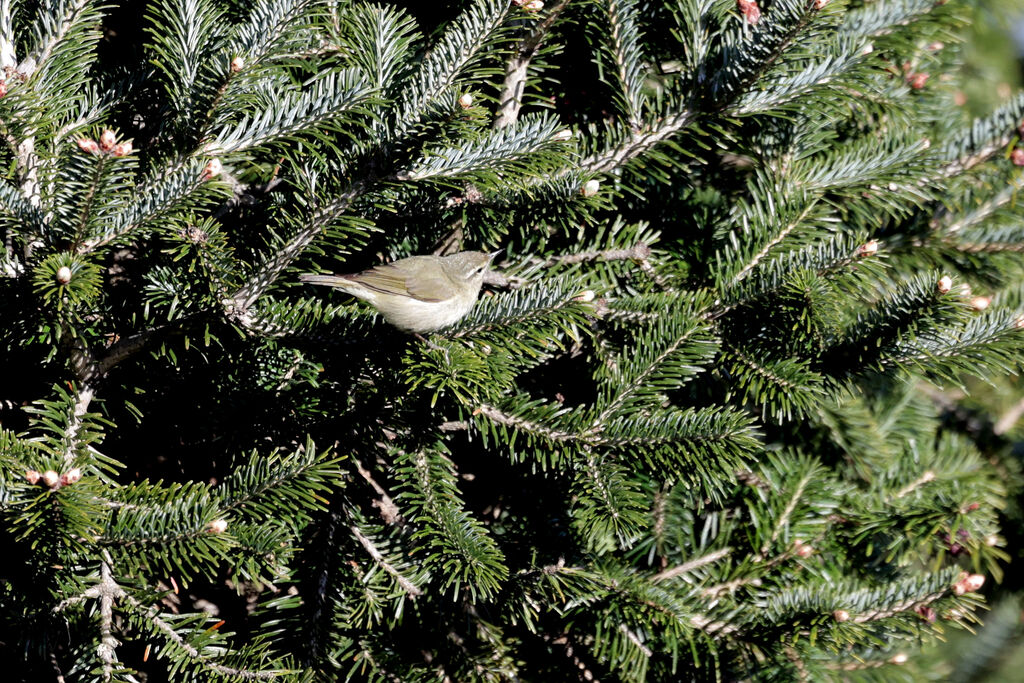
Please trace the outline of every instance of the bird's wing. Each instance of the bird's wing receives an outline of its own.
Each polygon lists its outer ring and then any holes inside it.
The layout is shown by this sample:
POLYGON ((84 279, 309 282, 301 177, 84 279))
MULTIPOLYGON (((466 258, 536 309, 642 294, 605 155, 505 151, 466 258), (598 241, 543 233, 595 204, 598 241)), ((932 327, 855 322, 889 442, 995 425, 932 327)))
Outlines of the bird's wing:
POLYGON ((441 272, 425 273, 423 268, 414 268, 415 264, 406 263, 411 259, 406 259, 401 262, 381 265, 347 277, 367 288, 386 294, 405 296, 425 302, 439 302, 451 297, 452 287, 441 272))

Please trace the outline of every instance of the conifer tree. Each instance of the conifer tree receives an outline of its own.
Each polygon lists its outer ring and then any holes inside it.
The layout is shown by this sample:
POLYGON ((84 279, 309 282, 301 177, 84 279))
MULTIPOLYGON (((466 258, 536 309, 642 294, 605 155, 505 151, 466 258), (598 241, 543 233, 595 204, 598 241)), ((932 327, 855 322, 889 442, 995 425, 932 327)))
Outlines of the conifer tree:
POLYGON ((328 0, 155 0, 144 7, 79 0, 0 2, 0 152, 2 428, 0 432, 0 651, 11 680, 122 681, 911 680, 933 669, 917 650, 979 620, 982 595, 1006 570, 1000 513, 1019 482, 1005 445, 988 443, 957 416, 959 389, 1016 372, 1024 350, 1020 141, 1024 95, 973 121, 956 104, 965 3, 928 0, 467 0, 424 4, 328 0), (423 340, 391 328, 365 303, 299 282, 303 272, 354 272, 405 255, 503 249, 471 314, 423 340))

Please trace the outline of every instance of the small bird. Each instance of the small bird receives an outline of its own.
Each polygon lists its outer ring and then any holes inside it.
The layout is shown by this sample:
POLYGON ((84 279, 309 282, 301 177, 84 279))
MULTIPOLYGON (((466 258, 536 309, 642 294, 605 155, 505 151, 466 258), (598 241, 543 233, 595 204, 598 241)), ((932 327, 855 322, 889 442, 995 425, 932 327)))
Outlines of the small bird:
POLYGON ((338 288, 373 305, 389 323, 401 330, 417 334, 434 331, 457 322, 471 310, 478 296, 486 270, 498 252, 465 251, 446 256, 424 255, 409 257, 353 274, 326 275, 320 274, 302 274, 299 279, 304 282, 338 288))

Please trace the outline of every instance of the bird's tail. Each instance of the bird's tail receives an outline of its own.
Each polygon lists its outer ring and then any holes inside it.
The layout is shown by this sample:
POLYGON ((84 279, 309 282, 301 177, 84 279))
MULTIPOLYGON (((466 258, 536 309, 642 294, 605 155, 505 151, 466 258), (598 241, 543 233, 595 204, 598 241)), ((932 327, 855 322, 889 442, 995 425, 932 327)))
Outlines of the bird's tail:
POLYGON ((306 273, 299 276, 300 281, 313 284, 344 288, 347 285, 351 284, 349 277, 345 275, 334 275, 306 273))

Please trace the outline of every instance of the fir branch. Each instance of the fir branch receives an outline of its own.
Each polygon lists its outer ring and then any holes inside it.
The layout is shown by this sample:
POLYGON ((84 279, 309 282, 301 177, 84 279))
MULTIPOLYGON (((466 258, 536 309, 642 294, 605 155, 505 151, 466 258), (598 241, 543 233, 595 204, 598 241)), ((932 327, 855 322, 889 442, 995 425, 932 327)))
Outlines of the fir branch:
POLYGON ((651 577, 651 581, 662 581, 674 578, 691 572, 702 567, 716 562, 728 556, 734 551, 731 547, 725 547, 658 573, 651 577))
POLYGON ((865 623, 888 618, 923 607, 949 594, 949 590, 944 590, 932 593, 920 598, 913 598, 891 605, 886 608, 857 613, 850 616, 850 620, 854 623, 865 623))
POLYGON ((641 45, 641 34, 638 25, 639 12, 635 0, 605 0, 610 32, 609 50, 615 65, 619 88, 615 95, 632 131, 637 132, 642 128, 646 98, 644 90, 646 72, 641 45))
POLYGON ((1000 107, 988 116, 974 120, 968 128, 950 138, 940 152, 939 157, 945 163, 938 170, 937 177, 949 177, 961 174, 988 160, 1018 138, 1017 126, 1024 117, 1024 93, 1019 93, 1015 98, 1000 107))
POLYGON ((670 139, 678 133, 686 129, 696 118, 695 113, 684 109, 660 118, 631 132, 625 140, 613 146, 592 155, 582 160, 579 165, 582 170, 591 174, 609 173, 650 150, 657 145, 670 139))
POLYGON ((144 605, 130 594, 124 592, 119 596, 132 607, 172 644, 193 661, 209 671, 219 675, 234 677, 243 680, 271 680, 282 676, 296 674, 295 670, 284 669, 268 670, 252 670, 227 666, 216 662, 185 640, 170 623, 163 618, 156 607, 144 605))
POLYGON ((393 566, 387 562, 380 551, 367 536, 364 535, 356 525, 351 525, 349 529, 371 557, 385 572, 392 576, 402 589, 414 600, 422 594, 422 590, 402 574, 393 566))
POLYGON ((513 55, 507 63, 505 79, 498 100, 499 107, 493 124, 494 128, 502 128, 516 123, 521 106, 529 67, 532 60, 547 34, 570 0, 557 0, 546 11, 544 17, 535 23, 528 32, 519 42, 513 55))
MULTIPOLYGON (((939 224, 945 232, 951 234, 956 234, 965 228, 974 226, 984 222, 1000 209, 1019 200, 1019 192, 1024 186, 1024 173, 1014 173, 1008 181, 1007 186, 972 210, 961 217, 943 226, 939 224)), ((971 251, 976 250, 958 244, 959 247, 971 251)))
POLYGON ((422 61, 414 82, 405 90, 405 94, 398 106, 398 129, 404 130, 418 122, 423 114, 455 81, 458 76, 478 60, 484 47, 494 38, 494 34, 503 23, 510 6, 507 0, 475 0, 472 6, 463 12, 422 61))
POLYGON ((47 68, 51 57, 60 44, 67 38, 76 24, 93 16, 93 5, 98 4, 93 0, 64 0, 58 4, 53 15, 45 14, 42 20, 45 25, 44 30, 48 30, 36 48, 29 57, 29 63, 21 65, 27 77, 47 68))
POLYGON ((272 286, 280 275, 313 241, 319 234, 339 218, 362 192, 364 188, 363 183, 357 183, 335 197, 332 201, 316 210, 307 220, 305 227, 301 229, 271 254, 266 255, 250 276, 248 283, 239 289, 224 302, 225 311, 228 317, 246 328, 252 327, 254 320, 249 309, 264 292, 272 286))
POLYGON ((781 534, 788 526, 790 517, 794 512, 802 497, 805 490, 816 475, 816 470, 812 468, 807 470, 794 487, 785 506, 774 522, 771 534, 762 546, 755 559, 762 562, 771 547, 778 539, 781 534))
POLYGON ((802 210, 770 240, 765 244, 763 248, 748 261, 733 278, 733 284, 737 283, 746 277, 760 262, 771 250, 781 242, 810 215, 817 203, 813 199, 806 202, 802 210))

